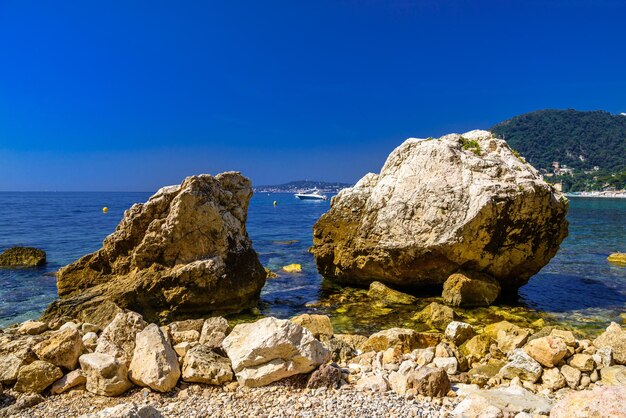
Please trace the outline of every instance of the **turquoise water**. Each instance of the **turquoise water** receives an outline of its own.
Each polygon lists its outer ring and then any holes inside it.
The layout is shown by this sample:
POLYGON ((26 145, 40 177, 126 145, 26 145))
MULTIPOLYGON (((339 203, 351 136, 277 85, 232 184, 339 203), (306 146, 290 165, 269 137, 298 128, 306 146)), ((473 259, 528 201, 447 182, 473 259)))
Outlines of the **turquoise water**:
MULTIPOLYGON (((103 239, 113 231, 128 207, 149 197, 150 193, 0 193, 0 251, 15 245, 33 246, 44 249, 48 255, 48 264, 43 268, 10 270, 0 268, 0 326, 37 317, 56 296, 55 278, 50 274, 85 254, 99 249, 103 239), (110 207, 106 215, 101 210, 103 206, 110 207)), ((572 198, 570 202, 570 234, 556 257, 520 291, 520 297, 514 304, 546 312, 558 320, 588 329, 599 329, 612 320, 622 322, 620 315, 626 313, 626 269, 609 264, 605 259, 611 252, 626 251, 626 200, 572 198)), ((329 201, 299 201, 290 194, 258 194, 253 197, 249 210, 248 230, 263 265, 279 273, 279 278, 269 279, 262 293, 260 308, 263 314, 285 317, 315 309, 316 303, 331 296, 337 289, 322 280, 315 268, 314 258, 307 252, 312 243, 312 225, 329 207, 329 201), (281 273, 279 268, 290 263, 301 263, 304 272, 292 274, 281 273)))

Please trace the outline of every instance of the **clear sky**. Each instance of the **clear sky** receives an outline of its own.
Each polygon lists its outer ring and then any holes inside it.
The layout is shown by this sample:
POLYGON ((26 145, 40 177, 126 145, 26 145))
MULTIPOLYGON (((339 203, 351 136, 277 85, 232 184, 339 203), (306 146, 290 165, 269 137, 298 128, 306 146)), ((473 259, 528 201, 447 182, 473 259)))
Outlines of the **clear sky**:
POLYGON ((626 112, 626 1, 617 0, 505 1, 392 1, 256 1, 58 1, 0 0, 0 190, 81 190, 152 191, 161 186, 180 182, 187 175, 238 169, 259 185, 302 179, 354 182, 368 171, 378 171, 390 151, 408 136, 425 137, 488 127, 517 114, 544 108, 604 109, 613 113, 626 112))

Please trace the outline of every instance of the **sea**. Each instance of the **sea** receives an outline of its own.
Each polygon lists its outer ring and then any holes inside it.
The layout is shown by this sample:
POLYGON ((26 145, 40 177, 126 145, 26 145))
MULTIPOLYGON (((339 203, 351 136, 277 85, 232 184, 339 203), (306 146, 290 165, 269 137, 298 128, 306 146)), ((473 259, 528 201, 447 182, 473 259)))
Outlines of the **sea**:
MULTIPOLYGON (((125 211, 134 203, 147 201, 151 193, 125 192, 0 192, 0 251, 13 246, 31 246, 46 250, 48 263, 41 268, 0 269, 0 328, 29 319, 37 318, 57 295, 54 272, 84 255, 99 249, 104 238, 115 230, 125 211), (108 207, 108 213, 103 213, 102 207, 108 207)), ((626 252, 626 199, 592 198, 571 198, 569 205, 569 234, 555 257, 521 289, 516 300, 506 302, 514 309, 538 313, 552 320, 589 333, 597 333, 613 321, 623 324, 626 320, 626 268, 606 262, 611 252, 626 252)), ((286 193, 257 193, 250 202, 247 229, 263 265, 278 273, 278 277, 268 280, 262 292, 259 308, 260 314, 286 318, 305 312, 320 312, 335 316, 334 326, 343 332, 372 331, 383 325, 376 318, 342 307, 342 303, 348 304, 354 293, 325 280, 317 273, 314 258, 308 251, 312 243, 312 228, 317 219, 329 209, 330 201, 301 201, 286 193), (302 264, 302 272, 288 274, 281 271, 281 267, 293 263, 302 264)), ((397 319, 393 310, 386 310, 386 318, 397 319)))

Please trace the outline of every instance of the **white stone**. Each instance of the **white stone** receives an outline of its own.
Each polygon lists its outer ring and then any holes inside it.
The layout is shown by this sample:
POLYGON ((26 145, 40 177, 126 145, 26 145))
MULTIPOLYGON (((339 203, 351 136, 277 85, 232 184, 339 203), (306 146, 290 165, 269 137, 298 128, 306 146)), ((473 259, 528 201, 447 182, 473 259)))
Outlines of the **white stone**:
POLYGON ((155 324, 150 324, 136 335, 136 344, 132 360, 129 369, 129 377, 132 382, 140 386, 147 386, 154 390, 162 392, 167 392, 175 387, 180 377, 181 373, 176 353, 172 347, 167 341, 160 328, 155 324))

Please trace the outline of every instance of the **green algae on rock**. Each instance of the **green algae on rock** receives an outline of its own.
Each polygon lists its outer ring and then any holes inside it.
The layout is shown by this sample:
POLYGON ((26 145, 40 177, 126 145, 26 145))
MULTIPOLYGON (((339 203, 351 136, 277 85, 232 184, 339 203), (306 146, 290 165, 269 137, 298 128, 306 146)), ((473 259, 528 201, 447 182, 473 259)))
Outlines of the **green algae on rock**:
POLYGON ((36 267, 46 264, 46 255, 45 251, 36 248, 28 247, 12 247, 0 254, 0 267, 36 267))

